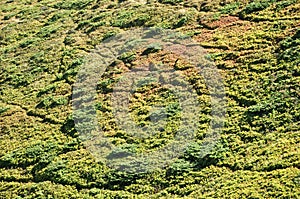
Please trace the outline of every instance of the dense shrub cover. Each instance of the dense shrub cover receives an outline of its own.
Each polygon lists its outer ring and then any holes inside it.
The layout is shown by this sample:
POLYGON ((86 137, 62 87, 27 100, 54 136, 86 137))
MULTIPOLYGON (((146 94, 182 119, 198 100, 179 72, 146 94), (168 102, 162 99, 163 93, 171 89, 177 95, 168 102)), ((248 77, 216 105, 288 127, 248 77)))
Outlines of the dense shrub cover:
POLYGON ((144 1, 55 0, 6 0, 0 6, 0 172, 0 198, 169 198, 300 198, 300 75, 300 2, 295 0, 236 1, 154 0, 144 1), (175 64, 157 45, 142 52, 134 52, 126 53, 119 57, 119 62, 111 64, 97 84, 98 97, 95 107, 100 125, 109 135, 114 144, 123 146, 124 150, 140 152, 157 148, 172 140, 172 132, 177 130, 181 111, 177 99, 154 83, 142 85, 131 99, 130 108, 133 120, 140 126, 147 126, 153 113, 157 117, 167 115, 169 120, 165 130, 160 134, 144 141, 129 136, 116 125, 110 100, 114 85, 125 71, 145 61, 157 63, 169 64, 182 73, 186 72, 188 82, 192 85, 199 97, 200 114, 199 119, 200 126, 195 140, 175 162, 165 168, 156 170, 150 173, 132 174, 111 169, 106 165, 96 160, 83 144, 75 127, 71 107, 72 90, 79 68, 84 64, 84 57, 105 39, 129 29, 139 27, 157 27, 173 29, 191 37, 207 50, 209 56, 215 63, 223 77, 226 89, 227 108, 225 125, 217 143, 209 153, 202 155, 202 141, 209 123, 211 110, 208 91, 201 76, 189 70, 189 66, 179 62, 175 64), (166 113, 156 112, 150 113, 149 109, 151 105, 166 106, 166 113))

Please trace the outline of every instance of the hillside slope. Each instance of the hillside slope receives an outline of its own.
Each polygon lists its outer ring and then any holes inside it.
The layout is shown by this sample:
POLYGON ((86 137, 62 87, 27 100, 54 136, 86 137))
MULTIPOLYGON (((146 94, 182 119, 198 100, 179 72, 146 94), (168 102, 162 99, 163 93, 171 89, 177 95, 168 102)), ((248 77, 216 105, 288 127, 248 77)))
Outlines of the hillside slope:
MULTIPOLYGON (((300 197, 300 75, 300 2, 296 0, 235 1, 153 0, 145 1, 55 0, 7 0, 0 3, 0 181, 0 198, 296 198, 300 197), (72 87, 76 81, 76 74, 83 65, 85 56, 106 38, 133 28, 156 27, 175 30, 189 36, 207 50, 223 77, 226 91, 227 108, 225 125, 217 144, 211 152, 204 157, 200 156, 201 147, 198 143, 192 147, 175 163, 166 168, 143 174, 131 174, 111 169, 95 159, 79 138, 72 118, 72 87)), ((97 113, 99 117, 99 124, 108 130, 117 143, 128 143, 131 138, 118 131, 112 113, 110 98, 117 75, 122 75, 126 67, 130 68, 137 64, 137 60, 155 61, 158 57, 163 57, 160 61, 164 63, 174 63, 162 52, 155 52, 148 55, 138 55, 134 60, 129 57, 120 58, 120 62, 108 68, 98 84, 97 113)), ((149 87, 143 91, 132 105, 133 114, 145 108, 141 101, 147 101, 149 87)), ((191 76, 189 80, 199 95, 205 100, 205 87, 198 76, 191 76)), ((150 148, 164 143, 170 137, 166 135, 163 139, 142 143, 135 140, 130 142, 150 148)), ((209 105, 203 103, 203 129, 207 127, 209 105)), ((161 96, 154 92, 152 102, 157 104, 161 96)), ((135 118, 140 123, 146 122, 147 118, 142 115, 135 118)), ((200 132, 197 138, 200 144, 203 136, 200 132)))

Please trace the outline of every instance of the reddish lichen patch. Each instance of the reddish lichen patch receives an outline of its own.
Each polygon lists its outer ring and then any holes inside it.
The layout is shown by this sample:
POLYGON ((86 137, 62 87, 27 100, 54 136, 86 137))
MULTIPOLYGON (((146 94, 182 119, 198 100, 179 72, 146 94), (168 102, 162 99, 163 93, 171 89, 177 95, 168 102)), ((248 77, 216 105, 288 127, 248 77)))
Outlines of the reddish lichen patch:
POLYGON ((206 28, 210 29, 214 29, 222 27, 226 27, 240 20, 238 17, 232 16, 225 16, 227 17, 223 17, 218 20, 214 21, 206 20, 200 20, 200 24, 201 24, 206 28))
POLYGON ((219 19, 221 20, 215 21, 209 24, 212 27, 218 27, 216 28, 222 27, 226 27, 230 25, 235 22, 239 21, 239 18, 238 17, 230 16, 226 16, 228 17, 223 17, 219 19))
POLYGON ((215 32, 211 30, 207 30, 203 29, 202 31, 201 29, 201 33, 196 35, 193 39, 196 41, 201 42, 207 42, 212 40, 213 32, 215 32))

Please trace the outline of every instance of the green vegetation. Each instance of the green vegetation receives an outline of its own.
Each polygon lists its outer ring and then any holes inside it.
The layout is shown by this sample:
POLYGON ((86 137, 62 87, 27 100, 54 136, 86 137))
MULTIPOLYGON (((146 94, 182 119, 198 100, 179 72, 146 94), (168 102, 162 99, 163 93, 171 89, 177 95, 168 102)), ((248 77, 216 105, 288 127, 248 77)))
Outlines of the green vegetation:
POLYGON ((18 1, 6 0, 0 6, 0 181, 0 198, 268 198, 300 198, 300 192, 300 58, 300 2, 295 0, 236 1, 154 0, 147 1, 69 0, 22 0, 18 1), (209 93, 202 77, 186 64, 168 54, 156 43, 146 49, 124 53, 120 56, 118 61, 109 65, 104 74, 97 82, 97 98, 95 108, 99 125, 115 145, 122 146, 122 150, 140 153, 164 146, 173 139, 173 132, 177 130, 181 114, 181 108, 176 97, 154 81, 141 82, 130 98, 130 111, 132 120, 141 126, 148 126, 153 118, 166 117, 166 127, 157 134, 146 139, 136 138, 119 128, 114 117, 111 99, 112 92, 115 85, 127 71, 140 65, 152 63, 176 69, 180 74, 184 75, 197 93, 201 110, 198 114, 199 126, 195 140, 173 164, 149 173, 135 174, 115 170, 96 160, 80 139, 74 123, 72 112, 72 90, 78 71, 85 61, 84 57, 104 40, 130 29, 139 27, 157 27, 173 29, 190 36, 205 48, 210 58, 214 60, 224 80, 228 104, 225 125, 216 146, 203 156, 203 138, 209 125, 211 112, 209 93), (163 110, 152 110, 150 106, 166 108, 163 110))
POLYGON ((233 3, 227 4, 221 7, 220 10, 221 14, 232 14, 235 10, 239 8, 240 4, 239 2, 235 2, 233 3))

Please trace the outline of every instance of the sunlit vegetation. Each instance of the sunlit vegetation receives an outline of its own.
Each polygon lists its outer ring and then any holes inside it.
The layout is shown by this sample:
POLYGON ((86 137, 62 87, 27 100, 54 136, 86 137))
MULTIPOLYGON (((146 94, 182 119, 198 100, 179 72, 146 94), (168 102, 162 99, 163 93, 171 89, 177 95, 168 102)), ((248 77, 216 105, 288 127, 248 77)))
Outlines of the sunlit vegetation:
POLYGON ((96 0, 22 0, 18 1, 6 0, 0 6, 0 181, 0 198, 181 198, 300 198, 300 25, 300 1, 292 0, 235 1, 155 0, 102 1, 96 0), (96 160, 80 139, 73 120, 71 100, 72 90, 79 68, 83 66, 85 56, 104 40, 129 29, 139 27, 156 27, 173 29, 191 37, 207 50, 208 55, 215 63, 224 79, 227 103, 226 121, 218 142, 210 152, 203 156, 202 142, 209 124, 211 110, 208 91, 202 78, 185 65, 180 63, 176 64, 166 53, 157 48, 146 49, 142 52, 131 52, 121 55, 118 62, 111 64, 97 83, 97 101, 95 105, 99 124, 114 144, 139 153, 161 147, 172 140, 181 117, 181 108, 176 97, 153 82, 144 84, 137 89, 130 98, 130 111, 132 120, 142 127, 152 122, 151 118, 167 117, 167 126, 154 136, 144 140, 132 137, 117 126, 112 110, 111 97, 114 86, 126 71, 136 67, 141 63, 152 62, 172 67, 183 74, 195 90, 199 98, 199 127, 195 140, 173 164, 149 173, 135 174, 118 171, 110 168, 105 164, 96 160), (166 107, 164 112, 151 111, 151 106, 166 107))

